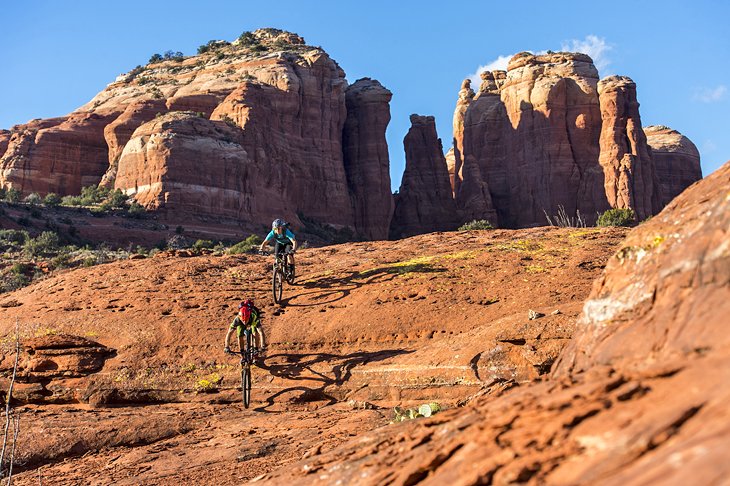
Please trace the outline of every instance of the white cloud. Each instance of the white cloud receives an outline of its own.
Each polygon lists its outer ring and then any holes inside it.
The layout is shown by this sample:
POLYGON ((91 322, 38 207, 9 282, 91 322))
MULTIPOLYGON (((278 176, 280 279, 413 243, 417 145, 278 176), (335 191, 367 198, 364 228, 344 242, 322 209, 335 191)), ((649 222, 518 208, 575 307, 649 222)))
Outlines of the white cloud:
MULTIPOLYGON (((612 47, 606 40, 595 35, 587 35, 584 40, 574 39, 562 43, 560 50, 574 52, 580 52, 588 55, 592 58, 597 69, 602 76, 606 75, 603 71, 607 69, 611 61, 608 57, 608 52, 612 50, 612 47)), ((492 61, 484 65, 480 65, 475 72, 467 76, 472 82, 472 87, 476 90, 481 82, 480 75, 482 71, 502 70, 506 70, 509 61, 515 54, 509 55, 501 55, 492 61)), ((526 51, 533 52, 537 55, 546 54, 547 50, 541 51, 526 51)))
POLYGON ((597 69, 602 76, 606 75, 605 71, 611 62, 608 56, 608 52, 612 50, 612 46, 608 44, 604 38, 600 38, 594 35, 588 35, 582 40, 573 39, 562 43, 561 48, 562 51, 578 52, 586 54, 592 58, 597 69))
POLYGON ((717 87, 711 88, 700 88, 696 89, 693 96, 693 100, 698 101, 705 103, 710 103, 719 101, 724 99, 728 91, 726 85, 718 85, 717 87))

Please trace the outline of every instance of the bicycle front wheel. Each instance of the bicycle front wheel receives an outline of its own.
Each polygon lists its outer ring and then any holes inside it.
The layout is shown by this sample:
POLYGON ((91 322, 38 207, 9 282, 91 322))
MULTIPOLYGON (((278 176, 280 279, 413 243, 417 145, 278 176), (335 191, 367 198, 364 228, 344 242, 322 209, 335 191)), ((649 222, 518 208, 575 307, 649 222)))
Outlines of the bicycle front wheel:
POLYGON ((284 279, 281 271, 278 267, 275 268, 273 273, 272 284, 273 298, 275 303, 278 304, 281 302, 283 291, 283 283, 284 279))
POLYGON ((250 367, 247 363, 242 369, 241 379, 242 385, 242 395, 243 403, 245 408, 249 408, 250 403, 251 391, 251 372, 250 367))

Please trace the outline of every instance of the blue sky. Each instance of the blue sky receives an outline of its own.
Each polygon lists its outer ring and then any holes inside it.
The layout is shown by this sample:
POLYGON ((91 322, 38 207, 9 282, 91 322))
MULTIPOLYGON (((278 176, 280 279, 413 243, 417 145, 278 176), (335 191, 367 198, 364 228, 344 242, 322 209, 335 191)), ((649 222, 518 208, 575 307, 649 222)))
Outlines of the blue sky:
POLYGON ((445 150, 450 146, 452 113, 461 81, 478 70, 518 51, 559 50, 578 46, 597 55, 602 77, 611 74, 628 75, 636 81, 643 125, 664 124, 681 131, 695 142, 701 153, 703 174, 709 174, 730 158, 730 30, 726 26, 730 13, 730 3, 705 1, 518 2, 346 1, 185 1, 65 2, 32 0, 4 5, 0 43, 4 50, 0 66, 0 129, 33 119, 64 115, 85 103, 121 73, 147 61, 152 53, 172 50, 194 55, 198 46, 212 39, 234 40, 241 32, 262 27, 275 27, 297 32, 311 45, 321 45, 344 69, 350 82, 366 76, 378 79, 394 93, 391 105, 392 120, 388 130, 393 188, 398 186, 404 166, 403 139, 409 127, 410 113, 434 115, 445 150))

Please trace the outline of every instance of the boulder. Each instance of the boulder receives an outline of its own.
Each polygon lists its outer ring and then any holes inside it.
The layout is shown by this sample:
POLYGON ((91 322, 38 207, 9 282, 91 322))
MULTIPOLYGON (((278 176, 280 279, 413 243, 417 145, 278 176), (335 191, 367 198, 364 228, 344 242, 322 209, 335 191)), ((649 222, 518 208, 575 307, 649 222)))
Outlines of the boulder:
POLYGON ((657 177, 661 191, 661 207, 665 206, 674 198, 688 187, 702 178, 699 152, 693 142, 677 131, 665 126, 654 125, 643 128, 648 144, 651 150, 657 177))
POLYGON ((346 103, 347 115, 343 131, 344 166, 353 203, 356 230, 360 238, 370 240, 387 238, 393 207, 390 181, 388 148, 385 136, 387 126, 390 120, 389 103, 393 94, 376 80, 364 77, 346 88, 346 103))

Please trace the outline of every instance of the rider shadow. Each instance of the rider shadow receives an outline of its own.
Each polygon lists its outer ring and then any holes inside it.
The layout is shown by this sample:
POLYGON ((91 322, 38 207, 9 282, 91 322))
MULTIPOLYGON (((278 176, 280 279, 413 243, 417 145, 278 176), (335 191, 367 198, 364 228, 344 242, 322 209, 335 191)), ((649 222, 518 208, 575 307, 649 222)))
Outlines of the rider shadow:
POLYGON ((267 362, 282 357, 286 362, 279 364, 257 364, 259 368, 268 371, 275 377, 287 380, 316 382, 317 386, 293 386, 280 390, 266 398, 266 404, 254 409, 261 412, 274 413, 266 409, 274 405, 276 398, 292 392, 301 392, 292 402, 299 403, 326 400, 328 405, 336 404, 339 400, 326 392, 326 387, 340 386, 349 380, 353 369, 358 366, 413 352, 408 350, 399 349, 371 352, 357 352, 343 355, 328 353, 314 353, 306 354, 288 353, 273 355, 267 358, 267 362), (312 369, 315 364, 332 364, 331 372, 323 372, 312 369))
POLYGON ((401 275, 409 273, 444 273, 446 269, 425 263, 415 263, 406 265, 394 266, 386 266, 363 271, 351 271, 342 276, 334 276, 330 275, 304 281, 298 284, 298 288, 313 289, 307 292, 301 292, 282 301, 283 306, 300 307, 317 306, 336 302, 346 297, 354 290, 371 284, 387 282, 401 275), (292 301, 307 296, 313 296, 317 302, 301 304, 292 301))

